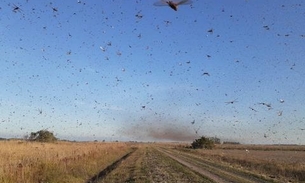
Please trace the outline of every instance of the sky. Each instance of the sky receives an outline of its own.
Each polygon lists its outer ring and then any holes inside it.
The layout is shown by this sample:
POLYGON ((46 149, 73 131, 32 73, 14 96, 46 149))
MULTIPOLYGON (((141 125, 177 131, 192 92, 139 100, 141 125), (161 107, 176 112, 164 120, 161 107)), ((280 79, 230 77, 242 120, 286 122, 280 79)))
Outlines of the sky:
POLYGON ((233 0, 194 0, 178 7, 178 12, 167 6, 155 6, 157 0, 51 0, 47 1, 33 0, 1 0, 0 5, 0 137, 11 138, 21 138, 30 133, 43 129, 51 131, 60 139, 76 140, 171 141, 191 141, 201 136, 217 137, 224 141, 231 141, 253 144, 305 144, 305 8, 303 0, 233 0))

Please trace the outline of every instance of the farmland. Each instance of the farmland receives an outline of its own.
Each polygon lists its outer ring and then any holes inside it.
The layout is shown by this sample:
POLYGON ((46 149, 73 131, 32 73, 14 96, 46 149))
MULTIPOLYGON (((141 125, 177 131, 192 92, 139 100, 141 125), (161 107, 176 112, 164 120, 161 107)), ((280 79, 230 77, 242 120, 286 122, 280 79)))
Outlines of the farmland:
POLYGON ((14 183, 18 182, 23 183, 48 182, 84 182, 87 178, 92 176, 100 170, 105 168, 114 161, 132 150, 132 146, 121 143, 95 143, 91 142, 81 143, 64 142, 52 143, 24 142, 26 141, 0 141, 0 176, 0 182, 5 183, 14 183))
POLYGON ((61 182, 148 182, 252 182, 304 182, 305 168, 305 146, 271 146, 239 145, 218 145, 212 150, 197 150, 186 148, 187 144, 163 143, 131 143, 113 142, 109 143, 95 142, 67 142, 45 143, 18 141, 0 141, 0 182, 6 183, 61 182))

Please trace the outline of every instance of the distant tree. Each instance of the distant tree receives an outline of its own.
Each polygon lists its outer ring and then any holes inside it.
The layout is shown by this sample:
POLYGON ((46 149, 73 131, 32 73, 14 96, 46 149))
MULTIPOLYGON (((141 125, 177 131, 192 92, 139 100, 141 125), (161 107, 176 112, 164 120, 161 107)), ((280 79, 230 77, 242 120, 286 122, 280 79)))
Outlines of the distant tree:
POLYGON ((214 146, 214 141, 206 137, 202 136, 201 138, 197 139, 196 139, 192 142, 191 147, 194 149, 204 149, 202 148, 208 149, 212 149, 214 146))
POLYGON ((42 130, 35 132, 31 132, 31 133, 28 139, 31 141, 47 142, 53 142, 59 140, 52 134, 54 133, 47 131, 49 130, 42 130))

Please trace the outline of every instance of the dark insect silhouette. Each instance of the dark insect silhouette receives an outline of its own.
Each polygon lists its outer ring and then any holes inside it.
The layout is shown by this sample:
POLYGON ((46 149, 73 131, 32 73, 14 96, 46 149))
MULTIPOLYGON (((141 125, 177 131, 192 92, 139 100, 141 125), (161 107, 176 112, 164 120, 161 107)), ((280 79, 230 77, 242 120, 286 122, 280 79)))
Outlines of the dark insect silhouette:
POLYGON ((168 6, 174 10, 176 11, 178 10, 178 6, 181 5, 187 5, 192 3, 192 1, 190 0, 182 0, 175 2, 177 1, 170 1, 162 0, 158 2, 155 2, 154 5, 157 6, 168 6))
POLYGON ((13 10, 12 11, 16 13, 21 11, 20 7, 15 5, 14 3, 13 5, 13 10))
POLYGON ((237 99, 234 99, 234 100, 226 102, 224 103, 229 104, 235 104, 233 103, 238 102, 237 99))
POLYGON ((201 75, 205 75, 209 76, 211 75, 207 72, 205 72, 201 75))
POLYGON ((42 109, 39 108, 38 110, 39 114, 42 114, 43 113, 42 109))
POLYGON ((269 108, 271 108, 271 104, 269 103, 262 102, 258 104, 264 105, 269 108))
POLYGON ((58 12, 58 9, 54 7, 52 7, 53 12, 58 12))
POLYGON ((214 30, 212 29, 210 29, 206 32, 213 33, 214 30))
POLYGON ((251 107, 248 108, 255 112, 259 112, 257 110, 251 107))

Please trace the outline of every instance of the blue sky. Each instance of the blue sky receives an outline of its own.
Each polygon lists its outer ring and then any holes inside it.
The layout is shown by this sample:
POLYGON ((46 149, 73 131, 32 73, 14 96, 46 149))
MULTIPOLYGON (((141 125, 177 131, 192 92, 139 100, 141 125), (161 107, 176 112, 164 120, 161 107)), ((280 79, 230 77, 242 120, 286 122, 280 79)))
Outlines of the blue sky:
POLYGON ((21 137, 31 132, 46 129, 54 132, 59 138, 73 140, 140 140, 149 141, 184 140, 189 141, 202 135, 209 136, 216 136, 224 140, 232 140, 244 143, 286 143, 305 144, 305 54, 304 50, 305 46, 305 4, 301 1, 241 0, 235 1, 193 0, 192 5, 181 5, 176 12, 166 6, 154 6, 155 1, 146 0, 114 1, 89 0, 73 1, 4 0, 0 2, 0 84, 0 137, 21 137))

